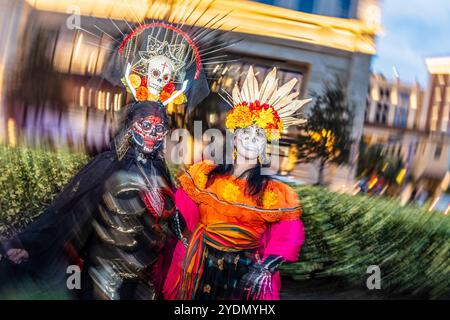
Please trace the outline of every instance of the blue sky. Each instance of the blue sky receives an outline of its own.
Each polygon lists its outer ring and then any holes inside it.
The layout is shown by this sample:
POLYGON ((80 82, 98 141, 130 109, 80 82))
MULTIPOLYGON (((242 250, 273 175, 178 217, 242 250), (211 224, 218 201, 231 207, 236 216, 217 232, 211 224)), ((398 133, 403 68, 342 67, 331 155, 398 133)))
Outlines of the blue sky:
POLYGON ((377 41, 377 53, 372 62, 372 71, 382 73, 388 78, 394 78, 393 66, 397 67, 401 80, 412 83, 416 78, 424 87, 427 83, 428 75, 426 69, 424 59, 429 57, 450 55, 450 0, 380 0, 382 5, 382 18, 383 30, 377 41))

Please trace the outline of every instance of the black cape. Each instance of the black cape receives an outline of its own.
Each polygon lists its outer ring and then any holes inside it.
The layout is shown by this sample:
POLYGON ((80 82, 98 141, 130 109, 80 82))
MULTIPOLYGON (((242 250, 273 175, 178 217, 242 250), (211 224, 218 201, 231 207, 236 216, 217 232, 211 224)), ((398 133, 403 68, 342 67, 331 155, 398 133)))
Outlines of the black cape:
MULTIPOLYGON (((82 243, 88 236, 92 219, 104 192, 104 182, 114 173, 121 170, 128 170, 136 158, 135 150, 131 148, 119 162, 114 146, 111 149, 98 155, 93 159, 75 175, 49 207, 21 233, 14 239, 8 243, 4 244, 4 249, 22 247, 28 251, 30 257, 27 261, 17 265, 4 258, 0 262, 0 298, 54 298, 58 299, 75 298, 76 292, 67 289, 67 267, 74 263, 67 254, 66 244, 69 242, 82 243)), ((154 166, 166 176, 167 181, 171 181, 164 159, 160 156, 147 162, 146 166, 154 166)))

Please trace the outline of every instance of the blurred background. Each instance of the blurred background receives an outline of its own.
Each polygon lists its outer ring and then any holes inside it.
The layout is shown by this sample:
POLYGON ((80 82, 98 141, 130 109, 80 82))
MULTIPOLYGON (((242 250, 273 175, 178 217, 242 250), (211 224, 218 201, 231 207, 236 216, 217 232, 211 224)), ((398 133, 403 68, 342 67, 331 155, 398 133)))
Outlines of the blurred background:
MULTIPOLYGON (((227 50, 227 56, 235 62, 209 69, 211 95, 189 113, 183 105, 168 106, 173 128, 192 128, 193 120, 203 120, 203 128, 224 128, 225 111, 229 108, 217 94, 222 88, 230 92, 236 81, 243 81, 241 76, 252 64, 260 80, 273 66, 278 67, 282 83, 294 77, 299 79, 296 89, 303 98, 313 97, 314 101, 307 107, 306 113, 310 120, 305 128, 291 128, 284 133, 278 148, 269 151, 280 158, 279 179, 300 186, 320 185, 320 189, 298 189, 305 206, 305 218, 310 217, 313 234, 323 230, 325 237, 308 244, 304 257, 312 261, 308 271, 303 265, 292 272, 302 279, 325 269, 337 273, 352 270, 362 256, 355 251, 345 266, 329 267, 340 258, 334 256, 322 264, 325 255, 343 253, 334 247, 336 234, 327 235, 325 230, 333 214, 339 221, 333 226, 342 226, 360 218, 367 223, 374 214, 389 228, 405 231, 403 239, 389 232, 372 241, 397 239, 400 248, 422 232, 434 249, 422 249, 424 266, 433 253, 436 267, 431 275, 439 293, 448 292, 448 265, 448 218, 439 234, 417 228, 420 220, 424 226, 432 214, 445 219, 450 208, 449 176, 450 152, 450 57, 430 45, 425 53, 420 50, 422 41, 435 43, 438 49, 446 46, 435 39, 449 30, 436 28, 426 35, 416 31, 424 28, 415 17, 428 11, 430 20, 449 13, 440 0, 432 0, 423 11, 418 1, 376 0, 204 0, 187 1, 201 16, 198 20, 195 13, 186 22, 200 27, 217 14, 228 14, 220 28, 227 30, 230 41, 241 40, 227 50), (407 47, 408 39, 401 32, 406 30, 414 34, 415 47, 407 47), (403 218, 392 223, 395 212, 403 218), (369 202, 369 198, 381 198, 380 202, 369 202), (445 271, 439 278, 435 276, 438 270, 445 271), (336 192, 347 194, 337 199, 336 192), (345 213, 338 208, 348 205, 345 213), (410 220, 415 213, 419 218, 410 220)), ((176 18, 185 2, 172 0, 0 0, 0 161, 4 174, 0 181, 4 194, 0 219, 10 223, 17 212, 40 212, 76 170, 86 162, 87 156, 95 155, 106 147, 113 134, 121 111, 131 98, 123 87, 114 86, 104 79, 104 71, 117 43, 132 26, 146 19, 160 19, 170 10, 176 18), (35 171, 52 163, 51 174, 35 171), (81 28, 71 27, 77 16, 81 28), (18 202, 12 208, 8 198, 18 202), (24 198, 23 193, 33 193, 24 198)), ((361 237, 342 240, 341 251, 351 242, 362 250, 360 240, 368 235, 361 233, 361 237)), ((397 283, 398 276, 391 279, 398 286, 418 285, 411 280, 414 271, 397 283)), ((349 238, 363 229, 359 226, 346 233, 349 238)), ((384 251, 379 254, 385 263, 388 254, 384 251)), ((377 255, 373 253, 361 266, 377 255)), ((411 241, 411 248, 417 248, 416 243, 411 241)), ((424 268, 416 265, 416 272, 424 268)))
MULTIPOLYGON (((84 149, 91 153, 102 148, 109 139, 111 121, 130 98, 122 88, 112 86, 102 79, 102 73, 111 54, 114 39, 100 31, 102 30, 120 40, 121 35, 115 27, 119 27, 126 32, 128 24, 163 16, 166 11, 180 12, 181 1, 160 1, 8 1, 2 0, 2 27, 5 41, 2 42, 2 136, 4 144, 36 144, 44 142, 53 147, 68 146, 72 149, 84 149), (67 27, 71 14, 80 14, 81 30, 67 27)), ((221 88, 229 91, 249 65, 254 65, 261 79, 272 66, 279 67, 281 82, 296 77, 300 80, 296 89, 306 97, 313 91, 320 91, 324 78, 333 78, 335 74, 343 79, 345 91, 358 107, 352 133, 356 145, 362 134, 364 107, 366 100, 371 57, 375 52, 374 39, 379 21, 379 8, 376 1, 337 1, 262 1, 258 2, 240 1, 191 1, 192 6, 199 5, 197 11, 190 20, 200 26, 216 14, 229 14, 222 28, 227 29, 235 28, 230 37, 240 39, 240 43, 229 50, 228 55, 237 58, 238 62, 228 65, 211 85, 215 93, 221 88), (208 12, 197 22, 196 15, 209 6, 208 12)), ((203 120, 212 127, 223 126, 224 112, 228 107, 214 94, 194 113, 194 119, 203 120)), ((305 166, 298 168, 294 165, 295 157, 291 157, 291 165, 285 165, 283 175, 289 172, 307 182, 315 181, 314 172, 305 166)), ((173 127, 185 126, 188 121, 183 121, 184 109, 174 110, 169 107, 170 113, 179 115, 173 127)), ((280 156, 287 159, 291 141, 284 139, 280 156)), ((354 174, 344 170, 336 176, 344 180, 354 174)), ((350 163, 354 163, 357 155, 355 147, 350 163)), ((336 174, 327 174, 332 181, 336 174)))

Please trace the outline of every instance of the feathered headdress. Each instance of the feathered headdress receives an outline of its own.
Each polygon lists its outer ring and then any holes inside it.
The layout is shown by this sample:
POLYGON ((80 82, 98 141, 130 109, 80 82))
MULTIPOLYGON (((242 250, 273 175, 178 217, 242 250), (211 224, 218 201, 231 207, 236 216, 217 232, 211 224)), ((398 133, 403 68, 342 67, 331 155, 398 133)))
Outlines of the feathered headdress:
MULTIPOLYGON (((113 28, 101 28, 94 23, 94 27, 118 44, 114 50, 104 71, 105 77, 115 85, 122 83, 137 101, 158 101, 166 105, 172 102, 179 104, 186 102, 186 93, 189 97, 191 106, 205 98, 209 91, 207 80, 207 70, 222 69, 224 63, 229 62, 225 50, 236 42, 227 40, 226 34, 230 32, 221 28, 227 15, 213 14, 208 6, 204 9, 199 9, 199 1, 185 0, 180 8, 170 5, 150 19, 139 19, 137 14, 129 7, 136 18, 134 25, 130 25, 127 21, 123 21, 121 29, 113 20, 109 19, 120 34, 109 34, 105 30, 113 28)), ((159 10, 155 2, 151 2, 147 10, 152 17, 152 10, 159 10)), ((94 36, 98 35, 80 27, 80 29, 94 36)))
POLYGON ((303 106, 313 99, 295 100, 300 92, 291 92, 298 80, 294 78, 280 87, 277 86, 279 81, 276 77, 277 69, 275 68, 268 74, 260 87, 252 67, 250 67, 241 89, 236 84, 232 92, 231 101, 233 107, 228 113, 226 119, 226 127, 232 132, 239 128, 243 129, 255 124, 261 128, 266 130, 268 140, 278 140, 281 136, 281 132, 286 128, 292 125, 297 125, 305 123, 306 119, 299 117, 299 112, 303 106))

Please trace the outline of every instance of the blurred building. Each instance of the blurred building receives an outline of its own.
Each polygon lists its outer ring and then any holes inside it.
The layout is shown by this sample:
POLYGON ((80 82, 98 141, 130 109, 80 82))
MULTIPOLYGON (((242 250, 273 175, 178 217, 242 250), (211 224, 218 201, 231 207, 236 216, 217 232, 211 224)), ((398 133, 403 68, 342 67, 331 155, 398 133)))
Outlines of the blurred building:
POLYGON ((429 141, 428 148, 423 150, 420 161, 421 165, 416 167, 416 174, 422 174, 435 179, 437 185, 436 195, 448 190, 450 179, 450 125, 449 121, 450 113, 450 57, 442 57, 438 58, 430 58, 426 59, 426 64, 429 74, 428 88, 424 100, 423 117, 424 121, 420 125, 429 131, 429 141))
MULTIPOLYGON (((278 67, 283 82, 295 76, 300 79, 297 89, 303 97, 309 96, 312 91, 320 92, 324 80, 333 80, 336 75, 345 83, 349 99, 357 107, 353 131, 354 138, 358 140, 362 133, 371 58, 376 53, 375 38, 380 22, 380 9, 377 0, 310 0, 306 1, 278 0, 274 1, 218 0, 193 2, 198 7, 196 12, 201 13, 209 6, 208 13, 199 18, 195 13, 187 19, 186 24, 205 25, 214 15, 227 15, 220 27, 225 30, 234 30, 228 35, 232 39, 241 39, 239 43, 229 49, 228 55, 240 59, 228 67, 225 73, 218 75, 219 79, 213 86, 213 92, 219 88, 230 89, 239 77, 250 65, 254 65, 261 78, 273 66, 278 67)), ((4 17, 2 29, 6 25, 9 31, 8 53, 0 52, 8 57, 11 68, 6 74, 18 74, 16 68, 23 64, 23 51, 34 52, 33 41, 42 32, 46 42, 45 53, 54 73, 61 77, 61 103, 50 103, 53 107, 32 106, 41 119, 50 119, 47 126, 55 129, 54 135, 70 131, 71 139, 61 139, 75 141, 92 136, 97 137, 99 146, 109 138, 101 133, 107 131, 115 114, 128 99, 126 92, 120 88, 113 87, 101 79, 101 71, 108 59, 114 39, 104 35, 100 29, 116 37, 122 37, 118 30, 129 30, 127 25, 148 19, 158 19, 171 10, 173 18, 186 13, 185 1, 107 0, 98 1, 92 0, 2 0, 8 6, 0 8, 4 17), (80 16, 81 26, 86 32, 71 28, 67 21, 75 16, 80 16), (61 119, 61 109, 67 111, 61 119), (42 110, 50 115, 42 117, 42 110)), ((218 97, 211 96, 188 120, 204 120, 212 127, 218 127, 222 122, 226 106, 218 97)), ((42 121, 35 121, 31 124, 24 123, 25 115, 30 116, 30 112, 10 106, 8 116, 1 122, 5 131, 11 121, 19 122, 9 127, 31 127, 42 121)), ((304 182, 316 182, 316 170, 314 165, 293 166, 288 162, 285 166, 304 182)), ((332 183, 335 176, 339 179, 353 179, 353 168, 331 169, 327 175, 332 183)), ((291 142, 288 134, 282 142, 281 156, 288 159, 291 142)), ((357 158, 356 148, 352 154, 352 163, 357 158)), ((183 113, 185 110, 169 110, 174 113, 183 113)))
POLYGON ((364 138, 368 144, 380 144, 385 145, 386 151, 389 155, 401 157, 407 163, 411 161, 414 154, 416 153, 421 137, 426 137, 425 129, 420 127, 423 116, 422 112, 424 92, 418 83, 412 84, 403 83, 399 78, 392 81, 388 80, 381 74, 372 74, 370 78, 370 84, 368 94, 367 107, 365 115, 364 138))
POLYGON ((349 19, 363 19, 368 15, 379 15, 378 1, 368 0, 294 0, 255 0, 258 2, 290 9, 313 14, 349 19))
POLYGON ((363 139, 368 144, 378 144, 383 146, 387 156, 402 158, 411 184, 405 187, 407 194, 415 193, 419 190, 432 195, 447 189, 450 160, 450 134, 449 127, 450 105, 450 59, 427 59, 427 66, 430 73, 429 84, 425 91, 418 83, 410 84, 404 83, 398 78, 394 80, 388 80, 379 74, 371 74, 368 96, 363 139))
MULTIPOLYGON (((280 70, 282 82, 296 76, 299 80, 298 89, 305 98, 313 92, 321 92, 325 80, 333 81, 336 76, 343 80, 349 101, 356 106, 353 136, 357 142, 362 134, 367 87, 369 83, 369 69, 372 55, 376 53, 375 38, 380 23, 380 9, 377 1, 333 1, 314 0, 302 1, 265 0, 246 5, 247 1, 223 1, 230 9, 239 10, 236 16, 237 29, 236 36, 243 40, 229 51, 241 59, 228 70, 220 86, 230 91, 234 83, 239 77, 240 73, 250 65, 254 65, 262 78, 274 65, 280 70)), ((292 142, 287 134, 280 144, 280 154, 282 158, 281 173, 291 173, 303 183, 317 183, 317 166, 313 164, 303 164, 292 166, 293 157, 290 146, 292 142)), ((329 183, 344 189, 352 184, 354 166, 336 167, 327 168, 326 177, 329 183)), ((223 122, 223 111, 226 107, 224 104, 218 114, 212 118, 214 127, 223 122)), ((356 161, 357 152, 354 148, 351 158, 352 165, 356 161)))

